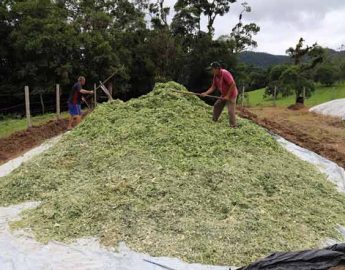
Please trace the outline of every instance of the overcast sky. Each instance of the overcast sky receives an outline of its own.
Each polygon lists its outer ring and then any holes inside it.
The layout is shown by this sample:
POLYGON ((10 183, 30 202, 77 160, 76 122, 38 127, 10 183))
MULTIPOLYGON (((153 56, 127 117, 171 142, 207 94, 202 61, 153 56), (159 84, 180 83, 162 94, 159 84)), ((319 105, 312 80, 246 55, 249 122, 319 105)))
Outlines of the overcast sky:
MULTIPOLYGON (((258 47, 254 51, 268 52, 274 54, 285 54, 286 49, 295 45, 300 37, 304 38, 307 44, 311 45, 316 42, 323 46, 338 50, 345 41, 345 0, 248 0, 246 1, 252 8, 252 12, 244 15, 243 21, 246 23, 254 22, 260 26, 261 30, 255 38, 258 43, 258 47)), ((215 22, 216 36, 229 33, 238 20, 238 15, 242 8, 241 6, 242 0, 238 0, 232 7, 231 11, 223 17, 218 17, 215 22)), ((166 0, 166 4, 173 7, 176 0, 166 0)), ((202 23, 204 29, 206 30, 206 22, 204 19, 202 23)))

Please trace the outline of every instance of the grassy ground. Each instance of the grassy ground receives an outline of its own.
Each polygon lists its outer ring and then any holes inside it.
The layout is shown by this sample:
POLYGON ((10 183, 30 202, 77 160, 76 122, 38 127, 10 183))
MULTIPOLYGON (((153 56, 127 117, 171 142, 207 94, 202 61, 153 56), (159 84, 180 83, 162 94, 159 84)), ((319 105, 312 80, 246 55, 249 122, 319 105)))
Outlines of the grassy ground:
POLYGON ((105 245, 116 247, 123 240, 130 248, 156 256, 171 256, 180 258, 186 261, 220 265, 242 265, 275 251, 284 251, 317 247, 327 237, 339 237, 335 229, 338 224, 345 225, 345 196, 337 192, 334 186, 312 166, 284 150, 264 129, 246 120, 241 120, 239 129, 229 129, 225 111, 219 124, 211 121, 212 109, 195 96, 178 95, 170 90, 187 91, 175 83, 159 84, 149 95, 125 103, 118 101, 101 105, 79 126, 43 155, 27 163, 0 181, 0 206, 27 201, 42 201, 41 206, 25 213, 23 220, 15 225, 30 228, 40 240, 47 241, 52 239, 66 241, 86 236, 98 236, 105 245))
MULTIPOLYGON (((320 104, 324 103, 328 101, 341 98, 345 98, 345 84, 340 84, 330 87, 318 86, 316 90, 311 97, 306 100, 306 105, 311 107, 320 104)), ((263 96, 266 89, 260 89, 249 93, 249 106, 269 106, 273 105, 273 99, 264 99, 263 96)), ((282 99, 281 97, 275 102, 279 106, 287 106, 291 105, 295 103, 295 96, 290 96, 282 99)))
MULTIPOLYGON (((8 118, 10 119, 1 120, 0 123, 0 138, 8 137, 10 135, 15 132, 25 130, 27 127, 27 122, 26 118, 18 119, 14 119, 8 118)), ((32 117, 32 124, 36 126, 42 125, 52 120, 56 120, 56 114, 44 114, 46 115, 41 115, 32 117)), ((62 117, 67 117, 67 113, 62 113, 62 117)))

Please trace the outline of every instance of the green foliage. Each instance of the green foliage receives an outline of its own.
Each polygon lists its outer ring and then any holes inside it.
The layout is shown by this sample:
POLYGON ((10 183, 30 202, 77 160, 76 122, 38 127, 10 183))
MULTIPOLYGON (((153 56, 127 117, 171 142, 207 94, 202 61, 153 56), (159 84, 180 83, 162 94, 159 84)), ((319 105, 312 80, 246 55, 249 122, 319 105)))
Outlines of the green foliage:
POLYGON ((274 97, 275 92, 277 96, 280 92, 283 96, 288 96, 292 93, 284 91, 286 89, 283 89, 284 85, 280 80, 281 77, 284 72, 288 69, 289 69, 289 65, 285 64, 279 64, 281 65, 277 65, 270 68, 268 76, 268 82, 269 82, 266 88, 264 96, 265 98, 270 96, 274 97))
POLYGON ((37 209, 26 212, 20 225, 30 227, 38 238, 44 242, 52 239, 66 241, 85 236, 99 236, 104 244, 116 247, 123 240, 130 248, 156 256, 174 256, 190 262, 225 265, 243 265, 275 250, 289 250, 316 247, 325 237, 337 237, 335 226, 345 223, 344 195, 338 193, 333 185, 312 166, 300 160, 280 147, 265 130, 246 120, 240 120, 240 129, 230 129, 225 115, 218 124, 211 121, 212 109, 195 96, 181 95, 171 90, 187 91, 182 86, 172 83, 158 84, 152 93, 125 103, 118 101, 101 105, 80 125, 46 153, 23 166, 0 181, 0 203, 4 205, 30 200, 43 201, 37 209))
MULTIPOLYGON (((170 8, 165 1, 135 0, 83 1, 73 0, 55 1, 47 0, 7 1, 0 2, 0 95, 23 97, 23 86, 28 85, 36 93, 52 92, 56 83, 60 84, 62 89, 67 92, 80 74, 87 78, 86 88, 90 89, 93 85, 115 73, 115 77, 107 84, 112 87, 114 95, 126 100, 146 93, 151 90, 157 77, 160 81, 175 80, 195 90, 201 91, 209 86, 211 77, 204 69, 213 61, 220 60, 225 68, 235 69, 237 62, 237 45, 241 43, 241 50, 256 44, 251 35, 260 30, 252 24, 243 27, 236 37, 236 42, 228 35, 227 39, 214 40, 213 36, 215 19, 228 13, 231 5, 235 0, 214 1, 213 4, 203 0, 194 1, 184 0, 176 1, 175 14, 170 26, 168 19, 170 8), (208 20, 208 33, 201 31, 199 22, 205 16, 208 20), (148 15, 152 19, 147 21, 148 15)), ((250 11, 250 7, 246 7, 246 12, 250 11)))
POLYGON ((292 93, 295 92, 295 96, 298 97, 302 96, 303 91, 305 91, 306 97, 310 97, 312 92, 315 90, 314 82, 306 77, 299 66, 291 66, 282 73, 279 79, 280 80, 282 85, 281 87, 283 95, 284 96, 288 96, 292 93))
POLYGON ((335 65, 327 64, 326 64, 319 66, 315 73, 315 80, 326 86, 332 86, 340 77, 340 71, 335 65))
POLYGON ((278 95, 279 93, 284 97, 290 96, 294 92, 297 100, 305 93, 305 97, 310 97, 315 88, 313 78, 313 73, 316 66, 324 60, 324 49, 315 43, 311 47, 307 46, 303 48, 304 39, 301 37, 295 48, 290 47, 286 52, 294 62, 294 65, 279 65, 270 69, 269 79, 269 83, 264 94, 264 98, 268 96, 274 97, 274 94, 278 95))

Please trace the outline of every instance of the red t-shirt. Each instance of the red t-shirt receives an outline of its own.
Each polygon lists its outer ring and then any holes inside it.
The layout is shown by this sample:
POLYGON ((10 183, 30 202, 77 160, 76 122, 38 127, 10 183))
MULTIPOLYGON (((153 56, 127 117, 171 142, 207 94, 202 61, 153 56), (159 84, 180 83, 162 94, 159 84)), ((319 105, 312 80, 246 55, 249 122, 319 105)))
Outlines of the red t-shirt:
POLYGON ((235 81, 234 81, 233 77, 230 72, 224 69, 222 69, 221 68, 220 73, 218 76, 214 76, 213 82, 213 86, 217 88, 221 93, 222 98, 223 97, 227 96, 229 90, 231 85, 234 84, 235 87, 234 87, 232 92, 230 96, 230 98, 234 98, 237 97, 238 93, 238 92, 235 81))

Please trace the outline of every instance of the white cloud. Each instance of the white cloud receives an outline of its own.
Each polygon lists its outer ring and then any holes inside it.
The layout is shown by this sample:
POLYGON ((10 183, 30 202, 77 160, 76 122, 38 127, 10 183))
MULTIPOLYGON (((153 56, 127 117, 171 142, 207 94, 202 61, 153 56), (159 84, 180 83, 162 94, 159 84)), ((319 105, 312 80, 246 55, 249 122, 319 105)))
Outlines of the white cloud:
MULTIPOLYGON (((256 22, 262 29, 255 38, 259 45, 256 51, 263 51, 276 54, 285 54, 285 50, 289 47, 295 45, 300 37, 304 38, 307 44, 312 44, 317 41, 320 45, 335 49, 339 48, 343 44, 345 44, 345 0, 330 0, 326 1, 316 0, 246 0, 252 8, 252 12, 244 15, 244 22, 256 22)), ((241 1, 233 4, 229 13, 223 17, 218 17, 215 23, 216 35, 229 34, 231 30, 238 20, 238 15, 241 10, 241 1)), ((167 0, 166 3, 173 8, 176 0, 167 0)), ((202 26, 206 31, 206 20, 202 19, 202 26)))

